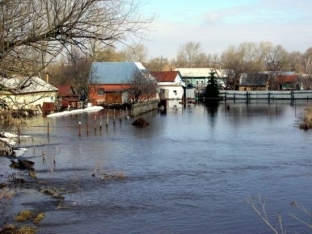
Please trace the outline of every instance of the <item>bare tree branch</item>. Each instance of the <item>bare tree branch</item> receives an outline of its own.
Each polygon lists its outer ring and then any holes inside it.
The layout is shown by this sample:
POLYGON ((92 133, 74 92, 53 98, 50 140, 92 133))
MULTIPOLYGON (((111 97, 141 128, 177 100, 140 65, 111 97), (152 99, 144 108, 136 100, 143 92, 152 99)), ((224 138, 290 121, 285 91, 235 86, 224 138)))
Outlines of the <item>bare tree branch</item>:
POLYGON ((128 36, 133 35, 140 37, 144 37, 148 31, 147 28, 152 19, 143 19, 138 10, 141 5, 133 0, 12 0, 10 1, 0 1, 0 71, 2 75, 8 76, 13 73, 21 73, 25 75, 34 75, 46 67, 48 63, 65 49, 72 45, 85 52, 89 50, 90 41, 98 41, 105 45, 111 45, 114 43, 124 41, 128 36))

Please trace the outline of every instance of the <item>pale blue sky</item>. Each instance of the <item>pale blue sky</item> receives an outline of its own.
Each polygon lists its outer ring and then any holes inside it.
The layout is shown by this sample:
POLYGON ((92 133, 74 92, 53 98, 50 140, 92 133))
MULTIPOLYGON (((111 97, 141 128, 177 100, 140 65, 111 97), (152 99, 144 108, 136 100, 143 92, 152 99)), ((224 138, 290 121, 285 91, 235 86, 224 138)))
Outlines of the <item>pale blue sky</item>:
POLYGON ((145 0, 145 5, 141 8, 141 12, 145 15, 155 14, 156 18, 153 24, 148 40, 142 42, 148 49, 149 57, 158 57, 162 56, 170 59, 175 56, 179 47, 184 44, 190 41, 201 43, 204 53, 219 54, 232 45, 238 45, 244 42, 253 42, 258 43, 262 41, 269 41, 276 45, 280 44, 288 51, 298 51, 303 52, 307 49, 312 46, 312 0, 182 0, 178 1, 162 0, 145 0))

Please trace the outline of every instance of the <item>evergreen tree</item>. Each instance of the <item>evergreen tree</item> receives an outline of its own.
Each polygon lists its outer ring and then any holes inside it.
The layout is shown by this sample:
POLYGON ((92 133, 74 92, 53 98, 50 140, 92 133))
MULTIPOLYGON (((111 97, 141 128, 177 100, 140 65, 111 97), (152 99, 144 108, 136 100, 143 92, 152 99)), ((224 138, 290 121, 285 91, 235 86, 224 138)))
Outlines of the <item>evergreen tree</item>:
POLYGON ((206 87, 206 93, 205 97, 209 99, 210 98, 218 98, 219 94, 219 90, 217 80, 216 82, 215 72, 211 71, 210 74, 208 83, 206 87))

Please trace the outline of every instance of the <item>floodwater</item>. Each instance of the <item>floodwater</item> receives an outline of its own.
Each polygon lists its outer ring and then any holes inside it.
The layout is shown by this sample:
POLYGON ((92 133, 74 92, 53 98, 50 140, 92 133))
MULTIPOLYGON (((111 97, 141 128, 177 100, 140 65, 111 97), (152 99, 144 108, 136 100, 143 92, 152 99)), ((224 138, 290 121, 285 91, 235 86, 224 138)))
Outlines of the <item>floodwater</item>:
MULTIPOLYGON (((20 146, 29 148, 24 157, 35 162, 37 181, 29 178, 12 202, 10 210, 12 214, 24 209, 33 209, 45 213, 45 217, 37 229, 37 233, 166 233, 174 234, 195 233, 273 233, 246 201, 248 196, 256 202, 258 196, 265 200, 265 210, 272 225, 278 229, 277 216, 281 215, 284 229, 289 233, 311 233, 312 230, 291 216, 294 215, 311 225, 311 218, 301 210, 300 204, 310 211, 312 206, 312 131, 302 131, 298 127, 303 110, 312 103, 305 101, 278 101, 271 103, 258 101, 248 104, 241 102, 228 102, 229 110, 222 101, 217 107, 208 107, 201 104, 182 106, 174 105, 164 114, 153 112, 141 116, 150 123, 146 128, 135 127, 131 124, 135 119, 116 118, 116 123, 111 116, 106 127, 106 111, 72 116, 49 118, 37 117, 29 120, 27 129, 23 129, 21 133, 32 135, 32 139, 21 141, 20 146), (63 201, 41 193, 39 189, 44 186, 55 187, 64 197, 63 201)), ((5 157, 0 158, 1 170, 8 167, 10 161, 5 157)), ((5 169, 6 174, 16 172, 11 169, 5 169)), ((16 171, 18 176, 26 172, 16 171)))

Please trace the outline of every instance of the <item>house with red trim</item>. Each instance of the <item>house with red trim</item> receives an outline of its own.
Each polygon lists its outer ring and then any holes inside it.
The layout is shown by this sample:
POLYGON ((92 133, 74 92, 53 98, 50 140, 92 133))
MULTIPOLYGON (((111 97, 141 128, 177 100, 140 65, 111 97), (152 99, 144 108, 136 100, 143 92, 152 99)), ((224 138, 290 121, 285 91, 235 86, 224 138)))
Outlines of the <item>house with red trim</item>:
MULTIPOLYGON (((93 62, 91 66, 89 77, 89 82, 88 86, 89 90, 89 99, 92 103, 96 105, 119 104, 131 103, 131 95, 129 95, 129 89, 134 85, 132 82, 134 75, 140 74, 147 79, 154 79, 150 74, 148 70, 139 62, 93 62)), ((156 92, 152 95, 156 98, 156 92)))
POLYGON ((156 79, 158 88, 159 90, 159 98, 162 100, 181 100, 183 99, 185 83, 182 79, 181 75, 179 71, 155 71, 150 74, 156 79))

